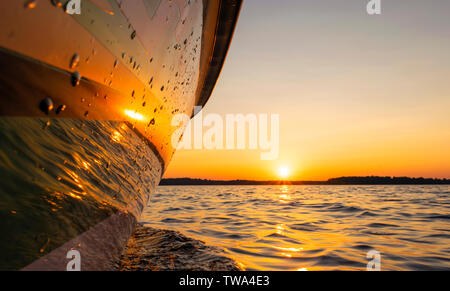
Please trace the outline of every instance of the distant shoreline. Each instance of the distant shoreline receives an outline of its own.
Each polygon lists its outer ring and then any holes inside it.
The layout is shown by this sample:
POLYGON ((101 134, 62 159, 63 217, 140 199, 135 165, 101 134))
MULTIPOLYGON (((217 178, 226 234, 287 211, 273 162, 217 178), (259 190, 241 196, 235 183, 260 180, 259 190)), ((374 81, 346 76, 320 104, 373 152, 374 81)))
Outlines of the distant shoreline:
POLYGON ((450 179, 421 178, 403 177, 390 177, 369 176, 365 177, 346 177, 332 178, 325 181, 292 181, 276 180, 266 181, 244 180, 213 180, 203 179, 181 178, 174 178, 162 179, 159 185, 162 186, 187 186, 202 185, 206 186, 211 185, 450 185, 450 179))

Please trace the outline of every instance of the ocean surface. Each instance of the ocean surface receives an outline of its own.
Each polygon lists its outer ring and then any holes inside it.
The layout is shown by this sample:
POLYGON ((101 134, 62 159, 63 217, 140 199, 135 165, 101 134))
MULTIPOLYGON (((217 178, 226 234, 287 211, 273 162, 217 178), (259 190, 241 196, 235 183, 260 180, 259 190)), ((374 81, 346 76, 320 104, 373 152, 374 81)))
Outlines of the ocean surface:
POLYGON ((142 224, 152 228, 178 231, 188 237, 203 241, 208 245, 222 249, 225 256, 234 259, 240 267, 246 270, 365 270, 368 263, 367 253, 372 250, 380 252, 380 270, 450 270, 450 186, 294 186, 160 186, 151 198, 148 206, 142 216, 142 224))

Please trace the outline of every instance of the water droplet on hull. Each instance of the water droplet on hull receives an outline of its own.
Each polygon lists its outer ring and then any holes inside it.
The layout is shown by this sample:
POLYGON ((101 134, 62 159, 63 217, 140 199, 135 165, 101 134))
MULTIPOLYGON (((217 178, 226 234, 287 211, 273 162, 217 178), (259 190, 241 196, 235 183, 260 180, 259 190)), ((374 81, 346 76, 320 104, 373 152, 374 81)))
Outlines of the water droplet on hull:
POLYGON ((79 54, 75 53, 72 58, 70 64, 70 69, 73 69, 77 67, 79 63, 80 59, 80 58, 79 54))
POLYGON ((25 8, 31 9, 35 8, 37 4, 37 0, 29 0, 25 2, 25 8))
POLYGON ((61 105, 57 108, 56 113, 57 114, 58 114, 66 109, 67 106, 65 105, 61 105))
POLYGON ((42 100, 39 106, 39 107, 44 113, 48 114, 53 110, 54 104, 53 106, 53 102, 50 98, 46 98, 42 100))
POLYGON ((79 85, 80 84, 81 76, 79 72, 77 71, 76 71, 72 74, 71 78, 71 82, 74 87, 79 85))
POLYGON ((51 0, 51 2, 54 6, 58 7, 62 7, 62 3, 61 0, 51 0))

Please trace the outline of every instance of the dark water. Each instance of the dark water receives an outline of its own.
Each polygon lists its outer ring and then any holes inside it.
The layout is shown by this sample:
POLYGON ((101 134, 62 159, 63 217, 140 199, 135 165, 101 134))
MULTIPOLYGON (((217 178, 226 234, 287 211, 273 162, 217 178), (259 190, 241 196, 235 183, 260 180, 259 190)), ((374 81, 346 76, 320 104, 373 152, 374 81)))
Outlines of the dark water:
POLYGON ((224 249, 226 255, 234 259, 246 270, 365 270, 368 262, 366 255, 372 249, 381 253, 381 270, 450 270, 450 186, 178 186, 158 188, 143 216, 142 222, 147 226, 181 231, 186 235, 224 249))
POLYGON ((221 249, 208 245, 201 241, 187 237, 180 233, 175 231, 145 227, 138 225, 134 233, 128 242, 122 255, 118 269, 122 271, 169 271, 173 270, 194 271, 241 271, 240 267, 233 259, 226 257, 221 249))

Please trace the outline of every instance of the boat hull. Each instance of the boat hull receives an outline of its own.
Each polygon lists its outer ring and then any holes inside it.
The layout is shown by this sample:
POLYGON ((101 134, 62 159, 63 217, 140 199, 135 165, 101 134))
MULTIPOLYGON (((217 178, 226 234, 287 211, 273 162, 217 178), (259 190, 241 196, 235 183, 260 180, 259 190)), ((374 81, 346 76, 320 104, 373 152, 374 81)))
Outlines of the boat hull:
POLYGON ((81 0, 81 14, 65 14, 65 5, 70 1, 61 1, 61 6, 51 4, 58 1, 40 1, 31 8, 20 1, 0 2, 0 11, 4 11, 0 21, 0 96, 2 103, 0 110, 0 173, 3 178, 0 188, 1 233, 0 246, 0 270, 64 270, 76 267, 74 251, 80 255, 80 270, 114 270, 121 251, 175 151, 172 137, 180 126, 172 126, 172 119, 177 113, 192 116, 196 105, 204 105, 210 96, 223 64, 240 8, 240 1, 143 1, 81 0))

